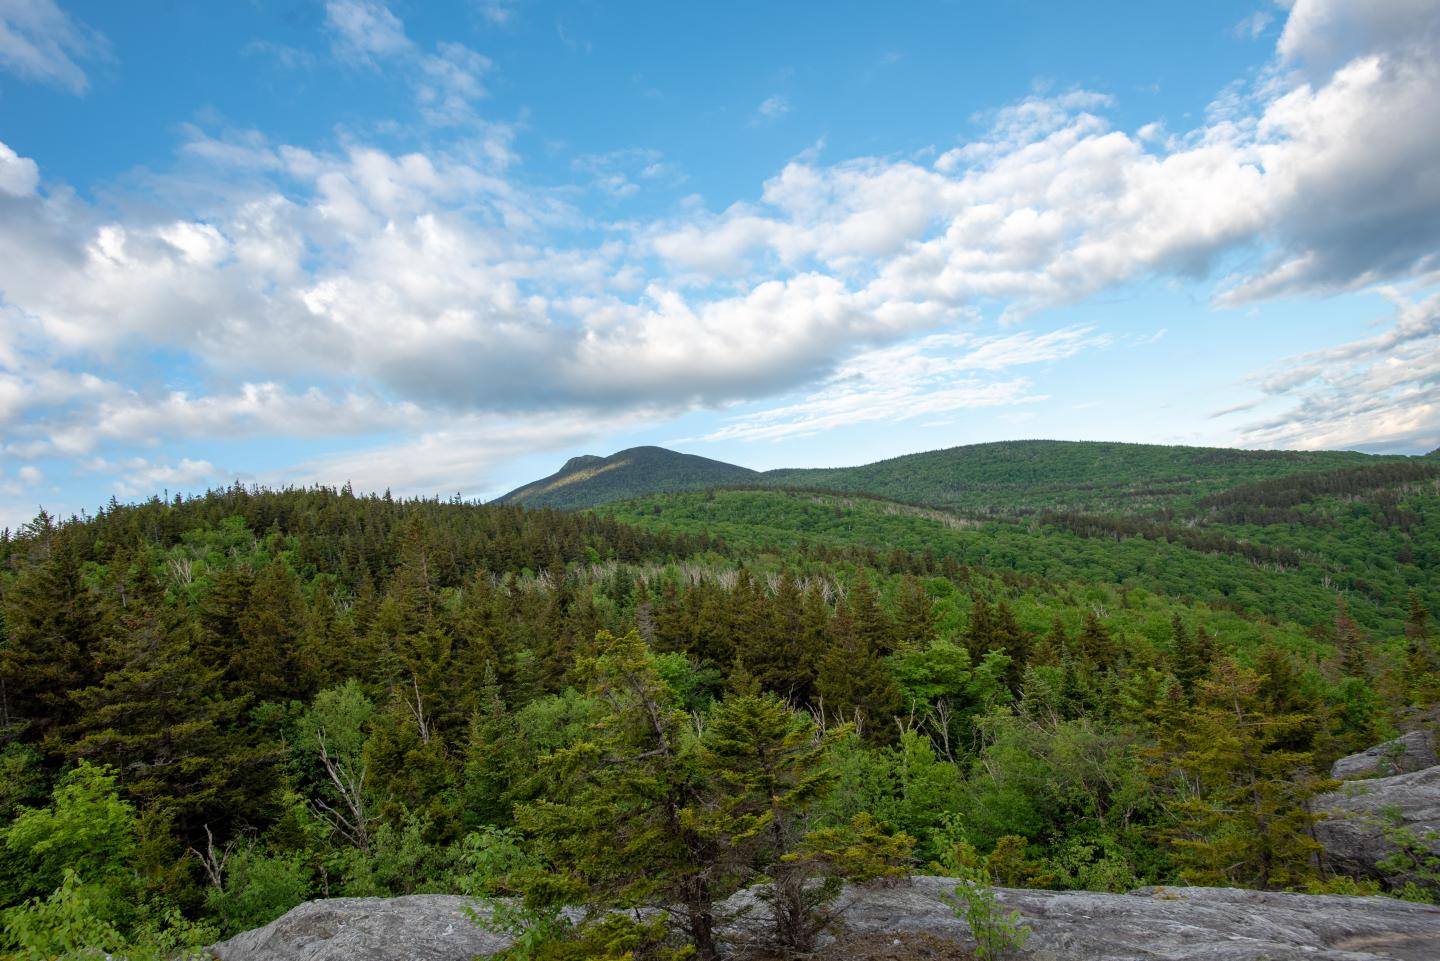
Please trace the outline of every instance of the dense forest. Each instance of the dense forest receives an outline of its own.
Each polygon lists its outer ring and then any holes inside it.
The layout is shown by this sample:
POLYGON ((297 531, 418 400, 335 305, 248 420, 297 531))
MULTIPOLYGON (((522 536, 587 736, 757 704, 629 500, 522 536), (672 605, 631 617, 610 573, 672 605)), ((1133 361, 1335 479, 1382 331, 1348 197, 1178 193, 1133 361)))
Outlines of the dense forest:
MULTIPOLYGON (((1065 502, 1004 520, 832 491, 721 490, 658 494, 584 513, 356 495, 347 490, 222 489, 197 498, 108 506, 91 518, 39 518, 0 540, 0 899, 8 956, 45 959, 79 947, 162 958, 266 922, 309 897, 451 891, 499 901, 491 922, 517 935, 517 958, 717 958, 723 898, 761 880, 775 910, 762 947, 785 954, 813 942, 838 884, 924 870, 1018 886, 1119 891, 1154 882, 1379 894, 1376 882, 1330 875, 1317 855, 1308 807, 1333 759, 1375 743, 1440 697, 1440 655, 1430 614, 1440 602, 1440 516, 1433 464, 1341 458, 1319 470, 1255 476, 1133 513, 1080 511, 1065 502), (611 912, 666 905, 669 915, 611 912)), ((1383 893, 1428 901, 1440 895, 1439 879, 1383 893)))

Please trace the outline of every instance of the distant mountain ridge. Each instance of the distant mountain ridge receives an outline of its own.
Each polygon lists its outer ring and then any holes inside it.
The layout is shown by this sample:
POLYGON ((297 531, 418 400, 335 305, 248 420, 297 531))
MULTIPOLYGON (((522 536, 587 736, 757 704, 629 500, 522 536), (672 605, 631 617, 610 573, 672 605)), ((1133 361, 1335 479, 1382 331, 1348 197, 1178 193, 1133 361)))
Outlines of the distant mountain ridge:
POLYGON ((818 489, 871 496, 967 512, 1018 514, 1057 510, 1102 511, 1124 513, 1195 500, 1235 486, 1287 476, 1411 458, 1344 451, 1262 451, 1107 442, 1028 440, 976 444, 905 455, 855 467, 782 469, 760 472, 733 464, 653 446, 631 448, 606 457, 583 455, 569 459, 558 472, 508 492, 498 502, 567 509, 581 509, 653 494, 732 486, 818 489))
POLYGON ((534 507, 577 509, 654 493, 686 491, 711 487, 755 482, 762 475, 753 470, 700 456, 681 453, 654 446, 642 446, 621 451, 607 457, 584 455, 572 457, 554 474, 512 490, 496 501, 534 507))

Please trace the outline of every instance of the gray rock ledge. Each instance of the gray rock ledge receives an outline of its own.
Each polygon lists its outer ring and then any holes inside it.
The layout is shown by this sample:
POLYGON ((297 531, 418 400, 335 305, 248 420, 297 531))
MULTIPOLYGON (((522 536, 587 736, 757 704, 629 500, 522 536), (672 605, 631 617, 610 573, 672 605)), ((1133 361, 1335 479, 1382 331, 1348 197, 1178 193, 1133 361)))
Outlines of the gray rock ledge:
MULTIPOLYGON (((1149 888, 1126 894, 996 889, 1003 909, 1018 910, 1033 933, 1017 957, 1048 961, 1180 961, 1273 961, 1296 958, 1324 961, 1434 961, 1440 957, 1440 908, 1379 897, 1314 896, 1212 888, 1149 888)), ((427 895, 390 899, 336 899, 308 902, 263 928, 244 933, 210 949, 222 961, 465 961, 503 949, 505 940, 474 927, 462 914, 467 898, 427 895)), ((897 887, 850 889, 845 895, 844 921, 850 933, 925 932, 970 943, 967 925, 956 917, 946 899, 957 883, 949 878, 921 877, 897 887)), ((733 900, 733 908, 753 899, 743 893, 733 900)))

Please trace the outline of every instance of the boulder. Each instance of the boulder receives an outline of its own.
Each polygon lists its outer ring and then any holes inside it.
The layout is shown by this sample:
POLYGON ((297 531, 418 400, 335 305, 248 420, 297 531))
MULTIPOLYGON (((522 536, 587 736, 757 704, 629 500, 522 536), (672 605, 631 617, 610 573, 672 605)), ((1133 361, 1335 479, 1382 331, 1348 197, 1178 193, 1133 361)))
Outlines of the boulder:
POLYGON ((1440 758, 1437 758, 1433 733, 1428 728, 1409 732, 1398 738, 1335 761, 1331 769, 1331 777, 1342 780, 1383 777, 1419 771, 1440 764, 1440 758))
POLYGON ((1336 791, 1316 798, 1315 809, 1324 816, 1315 826, 1316 837, 1323 846, 1327 860, 1339 872, 1374 877, 1396 887, 1411 881, 1436 888, 1436 878, 1424 878, 1426 858, 1440 859, 1440 765, 1420 771, 1347 783, 1336 791), (1406 864, 1396 864, 1397 857, 1406 864))
MULTIPOLYGON (((1233 961, 1302 957, 1319 961, 1431 961, 1440 956, 1440 908, 1379 897, 1312 896, 1211 888, 1149 888, 1127 894, 996 889, 1001 909, 1019 911, 1032 933, 1015 957, 1054 961, 1121 961, 1125 959, 1191 959, 1233 961)), ((243 934, 210 949, 222 961, 316 961, 341 958, 357 961, 463 961, 501 949, 504 940, 474 928, 459 913, 466 899, 443 896, 415 896, 395 899, 349 899, 309 902, 263 928, 243 934)), ((899 886, 851 888, 844 895, 842 916, 847 937, 929 935, 973 946, 966 923, 955 916, 949 900, 957 882, 950 878, 920 877, 899 886)), ((761 907, 748 891, 731 900, 730 908, 761 907)))
POLYGON ((448 895, 414 895, 394 898, 340 898, 317 900, 302 904, 266 926, 245 932, 208 949, 220 961, 399 961, 464 961, 498 952, 508 946, 508 939, 481 929, 464 914, 474 899, 448 895))

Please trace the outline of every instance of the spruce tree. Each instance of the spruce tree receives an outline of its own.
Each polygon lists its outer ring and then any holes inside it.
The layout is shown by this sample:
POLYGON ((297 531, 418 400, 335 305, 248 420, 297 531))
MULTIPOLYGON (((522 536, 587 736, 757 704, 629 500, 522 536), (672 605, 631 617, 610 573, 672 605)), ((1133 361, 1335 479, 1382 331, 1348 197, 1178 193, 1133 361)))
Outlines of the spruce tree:
POLYGON ((527 907, 541 911, 561 903, 585 905, 594 912, 589 923, 599 923, 606 910, 650 907, 671 909, 701 961, 713 961, 718 955, 715 904, 726 893, 715 831, 702 809, 704 787, 697 761, 693 730, 657 672, 654 657, 636 631, 619 638, 602 631, 595 642, 599 655, 576 666, 600 712, 586 739, 547 755, 542 761, 550 782, 549 797, 516 806, 516 822, 539 842, 553 869, 521 880, 527 907))
POLYGON ((202 631, 186 610, 166 601, 155 580, 141 561, 111 575, 125 580, 124 599, 109 618, 96 662, 101 676, 95 684, 72 693, 78 719, 66 729, 68 755, 109 765, 117 771, 124 790, 141 807, 158 806, 173 814, 181 832, 191 836, 206 822, 217 826, 253 815, 274 785, 267 767, 275 759, 273 746, 252 743, 235 729, 246 701, 223 694, 223 667, 203 665, 195 655, 202 631))
POLYGON ((856 721, 869 738, 881 743, 889 743, 895 739, 893 720, 902 703, 902 695, 889 668, 854 622, 846 602, 842 601, 831 624, 830 644, 820 660, 816 684, 818 695, 827 715, 856 721))
POLYGON ((82 548, 72 529, 54 529, 44 514, 31 528, 31 539, 24 542, 30 557, 3 596, 6 643, 0 649, 0 708, 5 726, 27 725, 30 739, 53 735, 58 727, 72 722, 77 714, 69 693, 94 681, 92 658, 102 624, 97 595, 84 580, 82 548))
POLYGON ((1297 886, 1313 875, 1313 862, 1319 848, 1310 829, 1319 816, 1310 810, 1309 799, 1332 784, 1313 774, 1311 754, 1286 747, 1310 722, 1304 714, 1271 715, 1261 695, 1262 677, 1225 657, 1218 659, 1210 679, 1201 684, 1196 709, 1178 719, 1178 727, 1169 734, 1169 764, 1182 775, 1173 807, 1179 817, 1171 835, 1183 876, 1189 883, 1284 888, 1297 886))
POLYGON ((814 866, 795 856, 809 827, 811 811, 836 785, 839 775, 825 763, 829 749, 849 732, 845 726, 820 731, 810 716, 788 707, 773 695, 731 695, 715 707, 702 735, 700 761, 716 800, 712 821, 727 861, 721 873, 732 875, 736 883, 769 882, 762 896, 771 904, 771 924, 766 945, 785 954, 810 950, 817 930, 817 907, 830 891, 814 883, 814 866))

